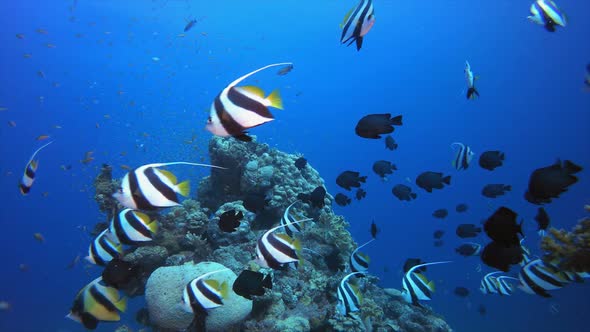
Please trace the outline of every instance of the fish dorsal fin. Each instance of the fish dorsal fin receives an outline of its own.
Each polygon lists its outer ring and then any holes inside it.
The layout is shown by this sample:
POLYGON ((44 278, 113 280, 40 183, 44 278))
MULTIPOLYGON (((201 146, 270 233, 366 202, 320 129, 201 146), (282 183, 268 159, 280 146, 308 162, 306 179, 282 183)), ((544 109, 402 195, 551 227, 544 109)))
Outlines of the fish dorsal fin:
POLYGON ((272 92, 267 98, 266 98, 272 107, 283 110, 283 106, 282 99, 281 97, 278 89, 273 91, 272 92))
POLYGON ((343 28, 346 23, 350 17, 356 7, 353 7, 347 12, 342 22, 339 26, 341 28, 343 28))
POLYGON ((418 272, 414 272, 413 274, 420 280, 421 280, 424 285, 428 285, 429 281, 423 274, 418 272))
POLYGON ((362 294, 359 289, 357 285, 355 284, 349 283, 350 286, 353 292, 357 297, 359 301, 359 304, 361 304, 363 299, 362 298, 362 294))
POLYGON ((126 311, 127 307, 127 298, 125 297, 121 297, 119 300, 119 301, 113 303, 113 304, 119 311, 124 312, 126 311))
POLYGON ((280 234, 275 234, 275 236, 285 242, 290 244, 294 242, 294 241, 289 235, 282 233, 278 233, 280 234))
POLYGON ((407 275, 408 273, 412 273, 417 269, 425 266, 441 264, 452 263, 452 261, 440 261, 438 262, 424 263, 413 266, 409 271, 408 269, 407 275))
POLYGON ((207 279, 209 280, 205 280, 204 283, 209 286, 209 287, 213 289, 218 290, 220 289, 220 285, 218 281, 214 279, 207 279))
POLYGON ((181 162, 173 162, 159 163, 155 163, 143 165, 137 168, 136 171, 142 169, 148 168, 151 167, 155 168, 159 167, 175 165, 184 165, 197 166, 214 168, 221 169, 227 169, 227 168, 219 166, 207 164, 199 163, 185 162, 179 161, 181 162))
POLYGON ((175 175, 169 171, 160 169, 158 169, 158 172, 164 176, 166 178, 173 184, 177 184, 177 179, 175 175))
POLYGON ((227 282, 225 281, 220 285, 220 289, 219 290, 223 299, 227 298, 229 294, 229 286, 227 282))
POLYGON ((259 72, 269 68, 279 66, 291 65, 294 64, 290 62, 286 62, 284 63, 277 63, 268 65, 255 70, 240 77, 229 84, 225 89, 229 90, 231 88, 235 86, 245 79, 259 72))
POLYGON ((367 263, 370 263, 370 258, 367 254, 363 253, 358 253, 358 256, 362 257, 367 263))
POLYGON ((355 251, 357 251, 367 245, 375 240, 374 238, 373 238, 362 245, 355 249, 355 251))
POLYGON ((43 149, 49 145, 53 143, 53 141, 51 141, 40 147, 36 150, 34 152, 30 158, 28 163, 27 164, 31 163, 37 154, 43 149))
POLYGON ((435 284, 433 280, 431 280, 431 281, 427 283, 427 285, 431 292, 435 292, 435 284))
POLYGON ((301 252, 302 248, 302 247, 301 243, 299 239, 295 239, 292 243, 293 246, 297 252, 301 252))
POLYGON ((38 160, 31 160, 30 162, 30 166, 33 171, 37 171, 36 170, 38 167, 38 160))
POLYGON ((245 86, 241 87, 237 87, 236 89, 241 90, 251 93, 261 98, 264 98, 264 92, 260 87, 254 86, 245 86))

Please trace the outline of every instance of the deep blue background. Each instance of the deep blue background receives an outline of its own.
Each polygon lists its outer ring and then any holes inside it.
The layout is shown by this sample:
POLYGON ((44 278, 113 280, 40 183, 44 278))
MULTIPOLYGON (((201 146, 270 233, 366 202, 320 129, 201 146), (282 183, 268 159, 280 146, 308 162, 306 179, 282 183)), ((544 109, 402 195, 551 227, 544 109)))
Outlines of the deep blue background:
MULTIPOLYGON (((458 223, 477 223, 505 203, 525 218, 526 242, 538 255, 538 237, 533 219, 537 209, 522 198, 531 170, 553 163, 556 158, 570 159, 587 169, 579 174, 580 182, 546 208, 555 226, 569 229, 584 213, 581 206, 590 202, 590 114, 590 93, 583 88, 584 67, 590 60, 588 39, 590 4, 583 1, 563 0, 558 3, 570 17, 570 25, 552 34, 526 20, 531 1, 375 1, 376 22, 360 52, 339 45, 339 23, 355 1, 121 1, 80 1, 73 12, 68 9, 73 1, 28 1, 1 1, 0 6, 0 106, 9 109, 0 113, 0 187, 3 206, 0 210, 0 249, 3 259, 0 275, 0 300, 11 302, 13 310, 0 313, 0 331, 82 331, 81 326, 64 318, 77 291, 100 272, 97 268, 84 269, 84 263, 69 271, 64 268, 78 253, 85 256, 90 238, 80 229, 104 220, 93 200, 92 180, 102 162, 116 166, 115 176, 123 176, 120 164, 135 166, 151 162, 203 160, 210 134, 203 129, 210 103, 219 90, 237 77, 271 62, 294 61, 295 70, 281 78, 273 70, 258 74, 247 82, 260 84, 267 92, 279 86, 284 97, 285 111, 275 111, 277 120, 252 131, 261 141, 288 152, 301 152, 322 175, 331 194, 339 192, 333 179, 343 170, 357 170, 369 176, 366 199, 345 208, 335 207, 351 224, 351 231, 360 244, 369 238, 369 224, 373 218, 382 229, 378 241, 365 248, 372 259, 372 269, 386 287, 401 288, 401 267, 406 257, 420 257, 427 261, 453 259, 455 264, 433 267, 426 274, 437 282, 437 291, 431 304, 458 331, 586 331, 584 316, 590 308, 588 285, 570 285, 548 300, 518 292, 510 298, 484 296, 477 291, 482 274, 475 272, 479 259, 464 259, 453 252, 460 242, 453 232, 458 223), (368 113, 404 114, 404 125, 393 134, 400 147, 394 153, 384 149, 383 140, 363 140, 353 133, 357 120, 368 113), (463 173, 452 170, 450 143, 459 141, 470 145, 477 154, 493 148, 506 152, 505 166, 491 173, 474 165, 463 173), (34 139, 46 133, 56 142, 40 153, 39 175, 30 195, 22 198, 16 186, 31 153, 42 144, 34 139), (452 186, 428 195, 412 183, 416 176, 427 169, 452 175, 452 186), (476 75, 481 98, 473 102, 464 99, 463 65, 468 59, 476 75), (390 195, 392 186, 408 177, 419 198, 408 204, 390 195), (486 183, 507 183, 515 188, 508 195, 489 202, 479 193, 486 183), (381 159, 392 160, 400 169, 384 183, 371 171, 372 162, 381 159), (433 248, 432 231, 446 229, 443 248, 433 248), (200 21, 184 38, 178 37, 189 17, 200 21), (458 284, 473 290, 466 300, 451 293, 458 284), (432 218, 431 212, 442 207, 451 210, 445 221, 432 218), (467 203, 471 208, 463 216, 453 212, 456 203, 467 203), (95 160, 87 166, 79 162, 87 151, 94 151, 95 160), (31 234, 41 231, 47 242, 38 244, 31 234), (489 313, 481 317, 475 310, 482 303, 489 313), (17 270, 20 263, 29 265, 28 273, 17 270), (71 171, 63 171, 59 165, 71 165, 71 171), (48 30, 47 35, 34 32, 40 28, 48 30), (552 315, 551 304, 560 310, 552 315), (195 136, 194 144, 184 142, 195 136)), ((174 170, 180 178, 191 178, 194 185, 208 171, 180 166, 174 170)), ((143 301, 135 298, 121 322, 133 325, 135 311, 143 301)), ((116 324, 102 324, 98 331, 112 331, 116 324)))

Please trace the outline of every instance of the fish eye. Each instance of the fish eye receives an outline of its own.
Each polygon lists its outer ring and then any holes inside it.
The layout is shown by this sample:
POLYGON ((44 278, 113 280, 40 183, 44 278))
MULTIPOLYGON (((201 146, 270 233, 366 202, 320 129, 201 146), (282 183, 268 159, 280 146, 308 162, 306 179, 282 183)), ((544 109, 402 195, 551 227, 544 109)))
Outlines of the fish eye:
POLYGON ((212 123, 212 119, 209 115, 207 122, 208 123, 212 123))

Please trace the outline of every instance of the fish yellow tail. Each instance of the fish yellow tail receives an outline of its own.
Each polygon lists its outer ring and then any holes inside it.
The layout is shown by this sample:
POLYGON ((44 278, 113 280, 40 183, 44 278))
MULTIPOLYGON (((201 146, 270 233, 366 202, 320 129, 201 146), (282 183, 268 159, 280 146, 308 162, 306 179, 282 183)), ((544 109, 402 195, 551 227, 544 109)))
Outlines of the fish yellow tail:
POLYGON ((188 197, 190 193, 190 183, 189 179, 178 184, 177 187, 178 193, 185 197, 188 197))
POLYGON ((276 90, 274 90, 266 99, 269 101, 270 105, 271 106, 278 109, 283 109, 283 103, 278 89, 276 90))

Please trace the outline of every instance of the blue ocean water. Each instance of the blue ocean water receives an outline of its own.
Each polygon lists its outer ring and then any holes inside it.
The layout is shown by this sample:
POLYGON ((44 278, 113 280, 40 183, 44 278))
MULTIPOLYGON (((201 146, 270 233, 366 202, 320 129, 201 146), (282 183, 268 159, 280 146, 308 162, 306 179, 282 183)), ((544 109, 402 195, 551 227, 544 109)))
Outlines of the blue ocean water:
MULTIPOLYGON (((302 153, 322 176, 331 195, 343 191, 333 181, 343 170, 356 170, 370 177, 364 187, 368 198, 344 208, 333 205, 351 224, 350 230, 359 244, 368 240, 371 219, 381 227, 378 239, 364 250, 372 257, 372 272, 381 278, 381 286, 401 288, 401 267, 407 257, 419 257, 426 261, 453 260, 453 264, 431 267, 428 274, 438 285, 431 305, 457 331, 588 331, 583 315, 590 309, 588 283, 568 286, 547 299, 518 292, 509 298, 479 294, 478 258, 464 259, 453 251, 461 242, 453 233, 458 223, 477 223, 505 204, 523 216, 527 246, 540 255, 535 221, 536 208, 523 199, 531 170, 552 164, 557 158, 570 159, 583 167, 578 183, 546 208, 555 227, 570 229, 584 214, 583 205, 590 202, 590 92, 582 85, 589 57, 590 4, 584 1, 562 0, 558 4, 568 14, 569 26, 552 34, 526 20, 531 1, 375 1, 376 22, 360 52, 339 44, 339 23, 355 1, 99 1, 1 1, 0 5, 0 74, 0 120, 0 188, 4 205, 0 211, 0 250, 3 256, 0 281, 0 301, 8 301, 12 309, 0 312, 0 331, 83 331, 82 326, 64 318, 77 291, 101 271, 97 268, 65 268, 77 254, 85 255, 90 238, 84 230, 105 219, 94 203, 92 182, 103 162, 114 165, 116 178, 127 172, 117 166, 135 166, 158 161, 206 161, 210 133, 204 130, 210 104, 217 93, 235 78, 268 63, 292 61, 296 68, 286 76, 278 76, 272 71, 260 73, 251 80, 269 90, 279 86, 284 97, 285 111, 275 111, 276 121, 252 130, 259 141, 285 151, 302 153), (400 146, 396 151, 385 150, 383 140, 366 140, 355 135, 354 126, 362 116, 373 113, 403 114, 404 124, 392 134, 400 146), (465 142, 477 153, 497 149, 506 152, 505 165, 490 173, 475 165, 462 172, 452 169, 450 142, 465 142), (391 193, 391 188, 430 169, 452 175, 452 185, 431 195, 417 188, 418 200, 400 203, 391 193), (32 152, 42 144, 34 138, 46 134, 55 142, 40 153, 38 176, 30 195, 22 197, 16 185, 32 152), (467 59, 477 76, 481 99, 465 101, 463 67, 467 59), (510 183, 513 191, 491 202, 479 193, 486 183, 510 183), (384 183, 370 170, 373 162, 380 159, 390 160, 400 168, 384 183), (432 232, 444 228, 444 247, 433 247, 432 232), (430 216, 438 208, 448 208, 451 215, 442 221, 430 216), (197 25, 183 37, 178 36, 190 18, 197 18, 197 25), (452 293, 457 285, 472 290, 465 300, 452 293), (460 202, 470 205, 467 214, 456 214, 453 207, 460 202), (80 162, 90 150, 95 160, 85 165, 80 162), (42 233, 46 242, 38 243, 32 234, 42 233), (488 309, 485 316, 476 311, 481 303, 488 309)), ((199 178, 208 174, 205 169, 179 168, 178 176, 193 178, 193 192, 199 178)), ((143 303, 138 297, 120 322, 138 329, 133 314, 143 303)), ((101 324, 96 331, 113 331, 117 324, 101 324)))

